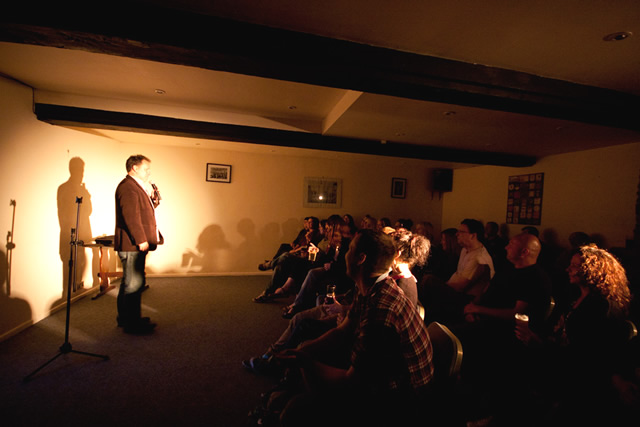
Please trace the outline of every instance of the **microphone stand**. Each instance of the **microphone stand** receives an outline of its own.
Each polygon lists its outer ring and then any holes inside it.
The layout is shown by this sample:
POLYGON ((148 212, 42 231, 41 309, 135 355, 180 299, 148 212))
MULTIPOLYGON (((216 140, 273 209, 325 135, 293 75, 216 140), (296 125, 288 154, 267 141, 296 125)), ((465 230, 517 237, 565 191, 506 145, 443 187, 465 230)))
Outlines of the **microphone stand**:
POLYGON ((13 213, 11 230, 7 234, 7 242, 6 246, 7 250, 7 266, 6 289, 6 295, 9 296, 11 295, 11 278, 12 256, 12 251, 15 247, 14 241, 14 227, 15 223, 16 201, 11 198, 10 204, 13 208, 13 213))
POLYGON ((77 246, 84 243, 78 240, 76 230, 78 231, 80 206, 82 202, 82 197, 76 197, 77 209, 76 228, 71 228, 70 256, 69 263, 69 273, 67 293, 66 318, 65 335, 65 342, 60 346, 58 354, 32 372, 24 378, 24 382, 28 381, 38 372, 51 363, 63 354, 74 353, 101 358, 104 360, 109 360, 109 356, 75 350, 73 349, 69 339, 70 312, 71 302, 71 295, 72 283, 75 289, 76 272, 74 266, 74 260, 77 259, 77 246))

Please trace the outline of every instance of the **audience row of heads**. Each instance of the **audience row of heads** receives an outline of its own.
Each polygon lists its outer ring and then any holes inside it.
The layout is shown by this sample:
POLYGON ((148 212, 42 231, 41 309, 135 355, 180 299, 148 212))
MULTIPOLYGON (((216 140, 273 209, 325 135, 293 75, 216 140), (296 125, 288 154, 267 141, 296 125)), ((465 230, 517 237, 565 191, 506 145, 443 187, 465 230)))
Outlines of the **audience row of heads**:
POLYGON ((319 230, 324 233, 327 227, 347 225, 352 232, 362 229, 368 229, 382 231, 388 227, 395 229, 402 228, 426 237, 431 240, 433 239, 433 225, 429 222, 420 222, 416 224, 410 219, 401 218, 392 223, 388 217, 384 217, 377 219, 368 214, 365 214, 358 225, 352 215, 348 214, 341 215, 335 214, 325 219, 320 219, 314 216, 309 216, 304 219, 304 225, 307 230, 319 230))
POLYGON ((390 237, 396 250, 397 262, 405 263, 411 267, 424 265, 428 259, 431 248, 431 240, 422 233, 413 232, 409 229, 414 223, 410 220, 399 219, 392 227, 388 217, 377 220, 369 215, 364 216, 359 227, 356 226, 351 215, 343 215, 333 214, 326 219, 320 220, 316 217, 305 217, 305 227, 309 230, 322 230, 326 238, 330 240, 336 231, 340 232, 342 239, 351 240, 359 230, 367 230, 379 232, 390 237))
MULTIPOLYGON (((571 234, 570 241, 574 248, 572 262, 568 269, 570 280, 575 284, 591 288, 603 294, 611 303, 612 309, 627 310, 631 298, 625 269, 615 256, 594 244, 586 233, 577 232, 571 234)), ((351 233, 348 238, 365 235, 368 243, 381 249, 382 241, 393 246, 395 262, 407 264, 411 267, 425 265, 432 248, 430 240, 423 235, 402 226, 408 224, 396 223, 393 228, 387 223, 383 223, 382 229, 369 227, 356 227, 346 216, 332 215, 326 221, 327 227, 338 227, 351 233)), ((513 237, 508 245, 507 256, 511 261, 523 261, 534 264, 541 250, 541 246, 535 227, 524 227, 519 234, 513 237)), ((458 228, 445 229, 441 234, 441 248, 446 251, 460 248, 460 235, 472 235, 480 241, 484 241, 486 228, 480 221, 473 219, 464 219, 458 228)), ((370 217, 366 216, 362 222, 368 221, 370 217)), ((385 255, 381 258, 389 258, 385 255)))
MULTIPOLYGON (((500 227, 497 222, 489 221, 485 224, 478 220, 470 218, 463 219, 457 228, 448 228, 442 231, 438 239, 434 236, 433 225, 428 222, 420 222, 416 224, 410 219, 401 218, 392 223, 390 219, 386 217, 377 219, 368 214, 363 216, 358 226, 351 214, 340 215, 334 214, 322 220, 316 217, 310 216, 305 218, 305 227, 309 230, 317 230, 330 237, 334 231, 340 231, 345 239, 352 238, 357 230, 367 229, 379 231, 388 234, 401 229, 416 235, 424 236, 432 244, 439 244, 444 251, 459 254, 462 247, 460 233, 466 234, 484 245, 490 240, 499 237, 500 227)), ((593 244, 603 247, 585 232, 578 231, 570 234, 569 238, 570 248, 573 253, 577 252, 580 247, 593 244)), ((523 226, 520 234, 533 235, 540 241, 540 234, 536 226, 523 226)), ((509 241, 503 237, 502 240, 505 246, 509 241)))
MULTIPOLYGON (((475 234, 478 241, 484 244, 489 240, 499 237, 505 238, 508 237, 500 234, 500 227, 497 222, 489 221, 484 225, 479 220, 471 219, 464 219, 460 224, 467 227, 467 231, 471 234, 475 234)), ((591 236, 581 231, 577 231, 570 234, 568 239, 570 246, 574 251, 583 246, 593 244, 602 247, 603 245, 596 236, 591 236)), ((526 225, 521 228, 521 233, 526 234, 533 235, 541 241, 544 240, 540 235, 538 228, 530 225, 526 225)), ((447 234, 450 238, 456 234, 457 228, 449 228, 442 231, 442 233, 447 234)), ((508 234, 508 230, 507 232, 502 234, 508 234)))

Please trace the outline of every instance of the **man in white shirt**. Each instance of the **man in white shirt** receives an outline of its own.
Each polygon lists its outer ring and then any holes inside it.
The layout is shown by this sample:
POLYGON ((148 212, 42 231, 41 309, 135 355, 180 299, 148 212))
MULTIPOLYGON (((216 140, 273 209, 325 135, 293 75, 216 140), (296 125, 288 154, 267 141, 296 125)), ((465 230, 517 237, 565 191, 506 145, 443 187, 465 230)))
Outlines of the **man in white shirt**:
POLYGON ((481 222, 474 219, 464 219, 458 228, 457 237, 458 242, 463 248, 460 255, 457 269, 446 283, 457 291, 472 295, 479 295, 483 290, 495 273, 493 262, 491 256, 484 246, 482 242, 484 235, 484 228, 481 222))

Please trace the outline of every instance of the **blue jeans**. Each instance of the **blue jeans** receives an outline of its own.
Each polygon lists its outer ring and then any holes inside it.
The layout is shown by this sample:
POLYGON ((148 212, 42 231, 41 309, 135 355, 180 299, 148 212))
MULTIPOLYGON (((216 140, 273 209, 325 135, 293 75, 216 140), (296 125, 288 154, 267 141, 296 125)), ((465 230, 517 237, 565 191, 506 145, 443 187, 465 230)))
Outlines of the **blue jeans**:
POLYGON ((131 294, 139 291, 146 284, 145 271, 145 265, 147 252, 133 251, 129 252, 117 252, 121 262, 123 270, 123 275, 120 287, 121 291, 126 294, 131 294))
POLYGON ((316 296, 325 292, 325 288, 332 278, 329 272, 323 267, 318 267, 309 270, 293 303, 297 310, 299 311, 311 308, 315 306, 316 296))
POLYGON ((146 282, 145 273, 145 265, 147 252, 131 251, 129 252, 117 252, 121 262, 123 270, 123 274, 117 298, 117 305, 119 322, 123 324, 134 323, 140 319, 141 305, 141 293, 146 282))

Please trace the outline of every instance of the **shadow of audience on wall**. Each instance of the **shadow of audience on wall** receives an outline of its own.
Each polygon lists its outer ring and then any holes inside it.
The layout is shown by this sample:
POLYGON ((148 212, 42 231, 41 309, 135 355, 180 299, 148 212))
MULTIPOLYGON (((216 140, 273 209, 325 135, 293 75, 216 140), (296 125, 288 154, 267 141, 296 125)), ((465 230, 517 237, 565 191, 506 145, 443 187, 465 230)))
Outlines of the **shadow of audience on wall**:
MULTIPOLYGON (((69 162, 69 179, 58 187, 57 198, 58 217, 60 228, 59 253, 62 264, 62 277, 61 298, 55 301, 51 306, 53 311, 66 301, 67 290, 70 269, 69 262, 73 253, 78 252, 73 264, 76 275, 75 285, 72 289, 72 294, 84 290, 83 278, 88 268, 86 249, 80 245, 76 248, 71 244, 73 240, 71 230, 77 228, 76 232, 78 240, 89 243, 93 240, 90 218, 92 211, 91 195, 83 182, 85 166, 84 161, 78 157, 74 157, 69 162), (81 203, 76 202, 81 199, 81 203)), ((99 269, 99 256, 97 248, 92 248, 92 280, 96 283, 86 284, 87 288, 98 284, 97 279, 97 273, 99 269)))
POLYGON ((292 241, 303 226, 302 221, 295 219, 289 219, 280 225, 276 223, 268 223, 261 229, 259 237, 256 232, 254 222, 246 217, 237 222, 236 230, 243 239, 235 248, 228 242, 223 229, 220 225, 212 224, 206 227, 199 235, 195 249, 186 249, 182 256, 181 267, 186 268, 188 273, 242 272, 257 272, 256 266, 266 259, 271 259, 281 243, 292 241))
POLYGON ((17 298, 11 298, 9 286, 10 281, 7 254, 2 250, 0 250, 0 314, 0 336, 17 328, 23 328, 33 324, 31 308, 27 301, 17 298))
POLYGON ((188 249, 183 253, 182 260, 182 267, 187 267, 189 273, 208 273, 225 271, 224 266, 227 265, 227 258, 229 255, 229 250, 231 246, 226 239, 224 232, 221 226, 216 224, 211 224, 204 229, 200 234, 197 241, 195 250, 188 249))
POLYGON ((242 272, 255 270, 257 264, 262 261, 260 256, 262 256, 255 229, 255 225, 253 221, 247 218, 244 218, 238 223, 237 228, 238 233, 242 236, 242 240, 236 248, 232 252, 229 267, 231 271, 237 271, 242 272))

